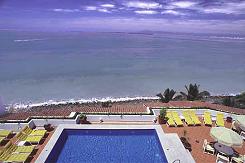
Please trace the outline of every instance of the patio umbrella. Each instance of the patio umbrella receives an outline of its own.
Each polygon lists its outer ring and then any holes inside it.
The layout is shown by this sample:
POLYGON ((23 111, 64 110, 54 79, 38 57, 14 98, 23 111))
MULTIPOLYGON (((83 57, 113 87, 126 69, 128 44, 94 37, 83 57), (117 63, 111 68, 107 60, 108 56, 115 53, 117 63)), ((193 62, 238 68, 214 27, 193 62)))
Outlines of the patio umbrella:
POLYGON ((239 115, 241 116, 237 116, 236 121, 235 121, 244 132, 245 130, 245 115, 239 115))
POLYGON ((228 146, 234 146, 241 147, 243 143, 243 140, 240 135, 230 129, 223 127, 212 127, 210 131, 210 133, 211 137, 212 137, 220 143, 225 145, 228 146))

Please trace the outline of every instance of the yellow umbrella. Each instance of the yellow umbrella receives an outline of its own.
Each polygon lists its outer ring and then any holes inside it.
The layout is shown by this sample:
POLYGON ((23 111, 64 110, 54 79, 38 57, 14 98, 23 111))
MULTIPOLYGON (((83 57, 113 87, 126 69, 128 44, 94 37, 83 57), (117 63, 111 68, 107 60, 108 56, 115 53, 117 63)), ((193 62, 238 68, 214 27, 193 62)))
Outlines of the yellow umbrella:
POLYGON ((217 141, 222 144, 226 145, 227 146, 234 146, 241 147, 243 143, 243 140, 240 135, 230 129, 223 127, 212 127, 210 131, 210 133, 211 137, 212 137, 217 141))

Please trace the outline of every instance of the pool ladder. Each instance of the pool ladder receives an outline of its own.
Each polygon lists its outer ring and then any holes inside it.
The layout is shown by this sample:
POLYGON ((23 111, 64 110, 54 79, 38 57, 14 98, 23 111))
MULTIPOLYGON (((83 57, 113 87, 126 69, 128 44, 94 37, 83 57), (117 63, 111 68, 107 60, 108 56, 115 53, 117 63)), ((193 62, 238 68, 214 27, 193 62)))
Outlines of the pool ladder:
POLYGON ((173 163, 177 162, 180 163, 180 159, 177 159, 172 162, 173 163))

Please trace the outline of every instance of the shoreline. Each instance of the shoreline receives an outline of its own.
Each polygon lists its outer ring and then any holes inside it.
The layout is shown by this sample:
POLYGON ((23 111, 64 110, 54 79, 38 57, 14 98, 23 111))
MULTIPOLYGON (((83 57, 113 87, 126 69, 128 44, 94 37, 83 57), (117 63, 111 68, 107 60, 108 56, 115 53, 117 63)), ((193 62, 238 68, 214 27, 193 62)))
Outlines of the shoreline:
MULTIPOLYGON (((5 107, 5 112, 9 114, 15 113, 32 112, 39 112, 37 111, 46 112, 50 110, 56 111, 61 110, 65 108, 86 108, 90 111, 90 108, 98 107, 102 109, 102 111, 106 110, 106 107, 103 107, 102 104, 104 102, 108 102, 108 101, 112 104, 120 107, 122 106, 126 107, 139 106, 139 104, 142 106, 149 103, 158 103, 160 102, 158 97, 147 97, 141 96, 143 97, 135 97, 113 98, 109 97, 105 98, 100 98, 102 99, 95 98, 87 100, 85 99, 75 100, 73 99, 60 101, 50 100, 46 102, 38 103, 23 104, 19 104, 9 105, 5 107)), ((231 96, 233 95, 218 95, 214 96, 206 97, 197 101, 206 102, 207 102, 211 104, 221 104, 222 106, 222 102, 225 97, 231 96)), ((171 101, 177 101, 181 102, 186 100, 181 100, 176 99, 171 101)))
MULTIPOLYGON (((154 96, 138 96, 134 97, 121 97, 115 98, 111 97, 99 98, 81 99, 73 99, 73 98, 65 100, 50 100, 42 102, 33 102, 26 103, 22 102, 18 103, 10 104, 5 105, 7 111, 11 110, 9 109, 19 110, 23 110, 27 109, 27 110, 34 107, 42 107, 56 105, 65 105, 84 104, 92 104, 105 102, 109 101, 112 103, 125 102, 125 103, 133 101, 141 101, 150 100, 148 101, 154 100, 154 101, 159 99, 158 97, 154 96)), ((228 94, 222 94, 212 95, 209 97, 208 98, 209 100, 207 101, 212 101, 215 99, 220 98, 224 98, 230 96, 235 96, 241 94, 241 93, 234 94, 230 93, 232 94, 226 93, 228 94)), ((208 99, 201 99, 205 101, 208 99)))

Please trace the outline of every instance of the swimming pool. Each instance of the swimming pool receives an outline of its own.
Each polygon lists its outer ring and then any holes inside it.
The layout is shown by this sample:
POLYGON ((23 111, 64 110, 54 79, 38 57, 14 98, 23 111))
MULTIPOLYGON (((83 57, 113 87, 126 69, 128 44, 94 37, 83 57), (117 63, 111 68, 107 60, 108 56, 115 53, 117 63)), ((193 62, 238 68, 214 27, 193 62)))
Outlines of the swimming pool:
POLYGON ((158 137, 158 135, 155 129, 64 129, 55 144, 48 156, 45 162, 48 163, 62 163, 89 162, 93 163, 100 162, 100 163, 107 162, 142 162, 146 163, 159 162, 166 163, 167 161, 166 157, 158 137))

